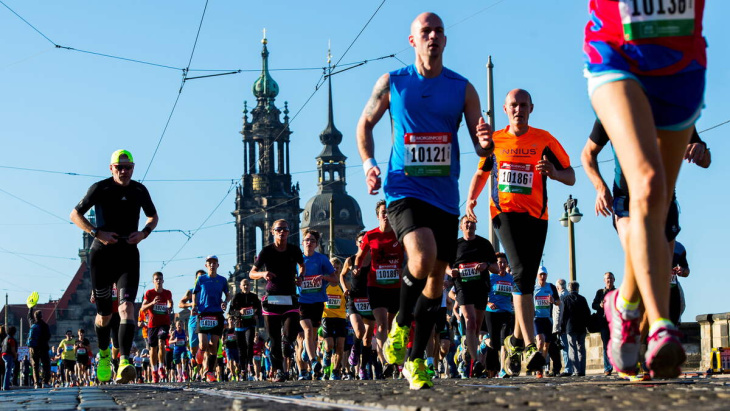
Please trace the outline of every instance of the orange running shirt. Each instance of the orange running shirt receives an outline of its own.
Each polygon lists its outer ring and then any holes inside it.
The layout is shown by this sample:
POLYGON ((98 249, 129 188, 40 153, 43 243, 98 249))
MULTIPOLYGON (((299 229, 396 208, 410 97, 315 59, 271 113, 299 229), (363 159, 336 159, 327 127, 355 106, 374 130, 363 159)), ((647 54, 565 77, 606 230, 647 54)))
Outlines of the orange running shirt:
POLYGON ((505 129, 496 131, 493 136, 495 147, 493 156, 481 158, 478 166, 480 170, 493 173, 497 180, 497 185, 491 194, 490 210, 492 219, 502 212, 528 213, 533 217, 544 220, 548 220, 546 182, 547 176, 542 175, 535 169, 539 160, 545 155, 558 171, 570 167, 570 158, 556 138, 546 131, 532 127, 524 134, 518 137, 511 133, 508 125, 505 129))

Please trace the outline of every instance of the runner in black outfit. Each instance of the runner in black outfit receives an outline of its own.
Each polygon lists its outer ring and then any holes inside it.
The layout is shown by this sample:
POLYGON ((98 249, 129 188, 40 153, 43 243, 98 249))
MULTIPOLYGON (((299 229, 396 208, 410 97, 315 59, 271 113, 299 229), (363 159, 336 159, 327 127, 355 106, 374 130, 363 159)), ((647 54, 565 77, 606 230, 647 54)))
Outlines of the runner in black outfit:
POLYGON ((305 273, 305 269, 302 251, 298 246, 287 242, 289 231, 289 224, 284 219, 273 222, 271 231, 274 238, 274 242, 263 248, 256 260, 248 278, 254 280, 263 278, 267 281, 266 294, 262 300, 262 309, 267 333, 271 341, 271 357, 272 369, 276 371, 275 382, 282 382, 286 380, 286 376, 283 366, 283 357, 288 357, 299 330, 299 307, 296 294, 297 276, 297 266, 299 266, 299 275, 303 277, 305 273), (282 350, 282 333, 284 341, 282 350))
POLYGON ((70 218, 77 226, 95 238, 90 251, 90 273, 97 309, 95 327, 99 347, 107 347, 101 350, 97 374, 100 381, 105 382, 111 380, 110 329, 109 323, 112 315, 112 287, 116 283, 118 292, 119 312, 121 322, 119 326, 120 350, 121 359, 116 378, 117 382, 126 383, 134 380, 136 372, 129 359, 131 346, 135 335, 135 319, 134 304, 139 282, 139 252, 136 245, 149 236, 159 222, 155 207, 145 186, 138 182, 131 180, 134 168, 134 162, 131 153, 125 150, 117 150, 112 155, 110 166, 112 177, 95 183, 71 213, 70 218), (94 206, 98 227, 94 227, 83 215, 94 206), (142 230, 138 230, 140 208, 145 212, 146 224, 142 230))
POLYGON ((229 306, 229 315, 233 322, 235 330, 243 375, 244 382, 249 374, 249 368, 252 363, 253 355, 253 341, 262 307, 259 297, 254 293, 250 292, 250 279, 242 279, 240 283, 241 292, 236 293, 229 306))

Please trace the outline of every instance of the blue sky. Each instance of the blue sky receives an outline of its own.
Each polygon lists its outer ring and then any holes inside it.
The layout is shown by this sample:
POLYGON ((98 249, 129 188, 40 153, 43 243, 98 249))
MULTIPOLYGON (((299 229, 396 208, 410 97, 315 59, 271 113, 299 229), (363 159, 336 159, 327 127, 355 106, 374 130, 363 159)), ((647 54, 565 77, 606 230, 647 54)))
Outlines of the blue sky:
MULTIPOLYGON (((348 192, 360 202, 367 228, 376 225, 374 206, 379 197, 367 196, 354 137, 357 120, 378 75, 414 61, 407 39, 410 21, 422 10, 440 13, 447 27, 446 66, 471 79, 486 109, 486 60, 491 55, 495 65, 496 126, 502 128, 507 122, 500 105, 507 91, 517 87, 531 91, 536 106, 530 124, 548 130, 562 142, 575 167, 594 120, 582 74, 582 35, 587 17, 587 3, 573 0, 545 1, 490 0, 457 2, 387 0, 346 54, 347 49, 381 2, 289 1, 250 2, 222 1, 209 3, 190 68, 256 71, 187 81, 153 162, 152 157, 180 88, 182 71, 56 48, 53 44, 180 68, 187 66, 205 1, 50 2, 2 0, 47 37, 51 43, 0 4, 0 143, 0 292, 7 292, 11 303, 21 303, 33 289, 41 294, 41 301, 59 297, 79 265, 80 230, 68 222, 68 214, 92 183, 107 176, 109 154, 120 147, 131 150, 136 161, 135 179, 145 179, 160 214, 159 229, 191 231, 203 226, 190 240, 180 232, 156 233, 141 244, 142 282, 148 285, 152 272, 162 270, 176 299, 189 287, 194 271, 203 266, 203 256, 214 253, 220 257, 222 274, 232 270, 235 260, 234 196, 226 193, 243 171, 240 127, 244 100, 256 105, 250 88, 259 74, 262 28, 267 28, 271 69, 315 68, 311 70, 271 71, 281 90, 275 104, 281 109, 288 100, 292 118, 291 169, 301 188, 301 207, 316 193, 315 158, 321 149, 318 136, 326 124, 326 87, 314 93, 325 63, 329 40, 335 62, 371 61, 333 77, 336 124, 345 136, 341 148, 348 157, 348 192), (374 59, 396 53, 396 58, 374 59)), ((729 124, 700 134, 714 153, 711 169, 684 166, 678 184, 682 231, 678 239, 687 247, 692 274, 682 282, 689 301, 684 321, 703 313, 728 311, 723 273, 729 225, 724 206, 729 200, 723 175, 729 174, 726 158, 729 124)), ((557 222, 569 193, 577 198, 585 219, 576 225, 578 278, 585 296, 602 287, 602 273, 612 271, 622 278, 623 254, 609 219, 593 216, 594 189, 579 167, 575 187, 548 184, 550 221, 544 259, 552 281, 568 276, 568 232, 557 222)), ((705 31, 710 47, 706 108, 697 125, 700 131, 730 120, 727 98, 730 93, 730 62, 723 16, 730 14, 730 2, 712 1, 706 5, 705 31)), ((478 159, 469 146, 467 133, 462 132, 462 203, 478 159)), ((390 135, 386 120, 376 128, 376 159, 387 161, 390 135)), ((489 217, 484 197, 477 210, 482 223, 489 217)), ((600 164, 605 178, 612 178, 612 161, 600 164)), ((598 160, 611 160, 610 150, 605 150, 598 160)), ((477 232, 486 236, 484 223, 477 232)), ((190 76, 215 73, 191 72, 190 76)))

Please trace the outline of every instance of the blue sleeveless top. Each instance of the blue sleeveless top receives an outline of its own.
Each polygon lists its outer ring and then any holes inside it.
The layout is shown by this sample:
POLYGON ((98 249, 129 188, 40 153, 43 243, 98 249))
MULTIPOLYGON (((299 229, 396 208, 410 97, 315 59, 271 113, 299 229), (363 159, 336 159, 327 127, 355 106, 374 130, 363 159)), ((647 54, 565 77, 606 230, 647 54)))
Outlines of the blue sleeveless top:
POLYGON ((387 203, 408 197, 415 198, 427 202, 452 214, 459 215, 459 195, 458 180, 460 173, 459 148, 457 132, 463 115, 467 79, 444 67, 440 75, 435 78, 425 78, 418 73, 414 64, 401 69, 390 72, 390 110, 393 138, 393 145, 383 189, 387 203))

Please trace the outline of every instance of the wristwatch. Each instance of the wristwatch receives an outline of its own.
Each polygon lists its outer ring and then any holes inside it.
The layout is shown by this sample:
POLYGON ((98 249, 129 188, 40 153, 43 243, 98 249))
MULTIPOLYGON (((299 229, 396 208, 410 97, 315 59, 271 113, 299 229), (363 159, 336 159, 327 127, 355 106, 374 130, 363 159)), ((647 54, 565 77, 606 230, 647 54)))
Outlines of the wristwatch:
POLYGON ((92 228, 89 233, 93 238, 96 238, 98 233, 98 229, 96 228, 92 228))

